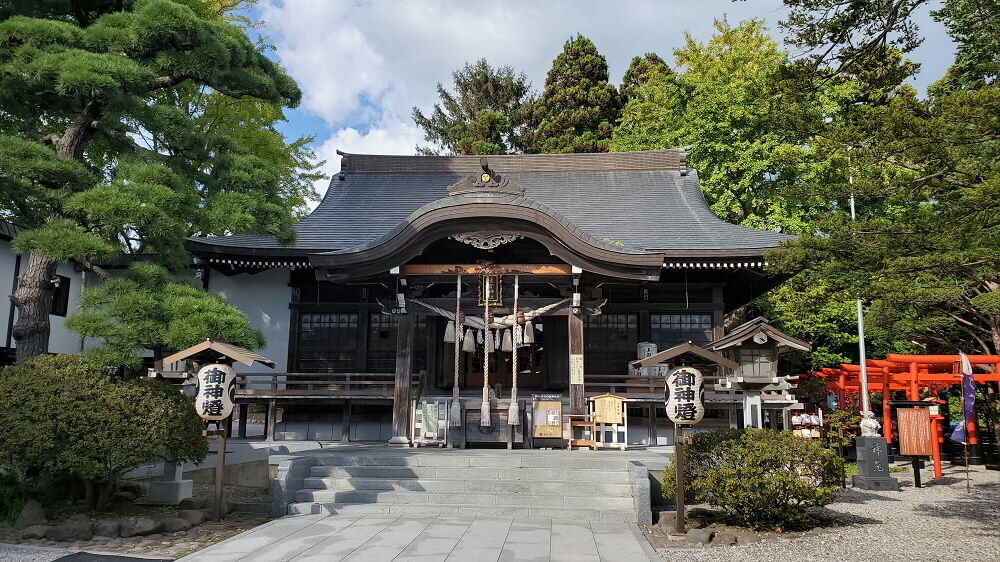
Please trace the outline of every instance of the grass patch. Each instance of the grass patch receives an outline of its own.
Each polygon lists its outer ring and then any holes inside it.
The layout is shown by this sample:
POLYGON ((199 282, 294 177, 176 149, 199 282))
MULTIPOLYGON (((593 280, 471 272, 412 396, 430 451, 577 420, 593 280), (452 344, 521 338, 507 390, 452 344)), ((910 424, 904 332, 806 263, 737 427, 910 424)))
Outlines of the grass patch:
MULTIPOLYGON (((845 462, 845 472, 847 476, 851 476, 859 474, 858 470, 858 466, 856 462, 845 462)), ((909 470, 905 467, 897 466, 890 466, 889 471, 891 473, 899 473, 906 472, 909 470)))

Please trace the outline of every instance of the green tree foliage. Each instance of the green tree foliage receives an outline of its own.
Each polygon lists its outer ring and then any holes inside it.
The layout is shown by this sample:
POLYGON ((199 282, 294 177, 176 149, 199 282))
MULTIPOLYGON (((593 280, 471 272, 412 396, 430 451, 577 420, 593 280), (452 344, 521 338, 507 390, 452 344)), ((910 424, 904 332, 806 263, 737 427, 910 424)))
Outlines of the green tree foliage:
POLYGON ((534 119, 538 124, 535 130, 532 148, 536 153, 606 152, 621 108, 621 98, 615 87, 609 83, 607 60, 590 40, 579 34, 566 42, 562 51, 555 59, 546 79, 544 92, 534 107, 534 119))
POLYGON ((852 410, 841 409, 831 412, 824 417, 824 424, 828 442, 833 448, 850 447, 853 443, 855 436, 855 432, 858 430, 861 420, 860 414, 852 410))
POLYGON ((77 355, 41 356, 0 371, 0 422, 6 430, 0 434, 0 468, 27 483, 48 481, 54 475, 73 475, 87 483, 88 496, 93 506, 101 510, 107 506, 121 474, 142 464, 167 460, 176 462, 201 461, 207 456, 207 441, 202 434, 203 424, 190 402, 174 387, 160 381, 148 380, 112 381, 103 374, 103 367, 77 355))
MULTIPOLYGON (((853 293, 864 298, 873 335, 897 347, 953 353, 960 349, 988 354, 1000 351, 1000 185, 1000 139, 1000 93, 985 52, 993 56, 1000 47, 996 34, 980 33, 981 25, 953 35, 961 52, 956 66, 921 99, 904 86, 885 90, 881 99, 865 95, 860 103, 842 106, 824 136, 839 145, 851 156, 845 166, 854 183, 833 182, 822 187, 826 198, 841 202, 813 221, 811 231, 772 258, 783 272, 802 272, 827 281, 833 290, 853 293), (851 192, 858 196, 858 220, 852 221, 845 204, 851 192)), ((849 64, 850 72, 860 76, 874 76, 889 68, 907 68, 885 58, 885 48, 858 49, 850 44, 829 42, 830 66, 849 64)), ((838 23, 853 16, 862 22, 873 21, 860 7, 831 23, 823 1, 788 22, 796 31, 812 37, 811 28, 842 30, 838 23)), ((937 15, 951 31, 965 29, 963 23, 978 16, 973 2, 948 1, 937 15)), ((909 19, 882 20, 881 37, 906 37, 914 30, 909 19)), ((808 77, 814 85, 830 82, 831 72, 824 67, 808 77)), ((864 80, 863 87, 877 91, 875 80, 864 80)), ((852 29, 856 35, 868 34, 869 29, 852 29)))
POLYGON ((623 77, 622 85, 620 89, 623 105, 636 98, 639 88, 656 75, 670 75, 674 72, 661 57, 655 53, 647 53, 641 57, 633 57, 630 64, 623 77))
POLYGON ((843 480, 843 462, 836 454, 811 440, 798 437, 789 432, 769 430, 748 430, 739 439, 720 442, 718 453, 718 465, 710 469, 695 482, 698 499, 723 509, 727 522, 757 529, 786 529, 802 524, 808 507, 825 505, 835 500, 843 480))
POLYGON ((301 95, 293 80, 247 36, 243 17, 231 15, 241 2, 155 0, 76 2, 56 0, 42 3, 21 2, 5 6, 0 31, 0 157, 5 163, 0 179, 0 213, 29 230, 16 241, 17 250, 31 253, 14 298, 19 314, 14 333, 20 358, 45 352, 48 336, 48 311, 56 262, 69 259, 104 277, 94 260, 116 252, 159 253, 172 265, 184 263, 183 237, 198 234, 265 233, 290 242, 295 212, 312 194, 311 182, 320 177, 306 137, 287 144, 274 126, 283 119, 282 108, 296 106, 301 95))
POLYGON ((754 227, 795 233, 803 231, 814 206, 820 202, 803 194, 785 195, 785 187, 805 184, 824 172, 826 158, 818 147, 808 144, 809 134, 823 118, 823 97, 818 95, 799 98, 788 93, 782 72, 789 57, 765 31, 763 21, 751 20, 732 27, 725 19, 715 21, 716 32, 707 43, 700 43, 688 34, 685 46, 674 52, 678 73, 657 71, 638 89, 623 111, 620 125, 616 128, 610 149, 617 151, 691 147, 687 162, 700 173, 701 183, 714 212, 726 220, 754 227))
POLYGON ((67 319, 67 326, 87 337, 99 339, 101 346, 87 351, 86 355, 103 365, 140 367, 144 350, 153 350, 155 358, 160 358, 169 350, 181 350, 209 339, 213 339, 252 349, 263 347, 265 342, 262 334, 253 328, 245 313, 227 304, 223 298, 186 283, 175 281, 164 267, 150 263, 138 262, 132 265, 126 277, 112 279, 98 286, 86 289, 81 296, 81 312, 67 319))
POLYGON ((504 154, 525 152, 531 139, 531 108, 533 100, 530 83, 524 73, 516 72, 511 66, 493 67, 484 59, 480 59, 453 72, 454 91, 449 91, 439 82, 437 89, 440 100, 428 117, 414 106, 412 116, 416 124, 424 130, 426 140, 434 146, 417 148, 418 153, 430 155, 441 154, 504 154))

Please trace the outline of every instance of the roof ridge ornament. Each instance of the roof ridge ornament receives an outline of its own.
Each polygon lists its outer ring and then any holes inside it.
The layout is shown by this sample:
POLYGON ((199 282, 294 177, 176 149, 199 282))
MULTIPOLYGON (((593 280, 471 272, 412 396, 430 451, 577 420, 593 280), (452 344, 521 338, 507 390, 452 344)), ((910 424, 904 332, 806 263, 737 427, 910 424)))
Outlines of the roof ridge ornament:
POLYGON ((504 244, 512 242, 523 237, 522 235, 514 234, 491 232, 484 232, 478 233, 470 232, 451 236, 450 238, 462 243, 470 245, 478 249, 487 250, 492 250, 504 244))
POLYGON ((448 187, 448 195, 457 195, 469 193, 497 193, 523 195, 524 188, 512 182, 506 177, 491 169, 487 157, 481 157, 480 164, 482 171, 464 178, 448 187))

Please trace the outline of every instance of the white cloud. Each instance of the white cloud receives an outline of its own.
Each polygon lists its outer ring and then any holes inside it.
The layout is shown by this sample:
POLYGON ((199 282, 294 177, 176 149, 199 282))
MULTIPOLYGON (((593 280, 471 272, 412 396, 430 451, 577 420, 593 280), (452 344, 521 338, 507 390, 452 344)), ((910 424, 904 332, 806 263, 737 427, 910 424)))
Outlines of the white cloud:
MULTIPOLYGON (((408 116, 413 105, 427 111, 437 99, 435 83, 450 85, 450 73, 464 63, 483 57, 495 65, 507 64, 526 73, 537 91, 542 89, 548 68, 566 40, 578 32, 588 36, 608 59, 612 81, 619 82, 632 57, 653 51, 670 61, 673 50, 683 44, 685 31, 705 40, 713 33, 712 19, 727 16, 732 23, 751 17, 765 19, 773 33, 784 12, 780 0, 736 2, 729 0, 644 0, 622 1, 592 0, 461 0, 383 1, 372 0, 263 0, 260 9, 269 38, 277 47, 277 57, 299 83, 304 93, 302 108, 322 119, 328 130, 318 131, 324 140, 318 150, 335 168, 339 160, 333 151, 337 148, 348 152, 411 153, 422 137, 408 116)), ((942 34, 926 25, 922 32, 942 34)))
MULTIPOLYGON (((404 121, 391 114, 387 118, 379 121, 364 131, 351 127, 342 128, 336 131, 316 148, 317 157, 327 162, 323 167, 324 173, 331 177, 340 170, 341 158, 336 151, 359 154, 393 154, 406 155, 415 153, 415 146, 423 140, 423 132, 409 120, 404 121)), ((330 180, 320 180, 315 186, 318 193, 322 196, 326 192, 330 180)))

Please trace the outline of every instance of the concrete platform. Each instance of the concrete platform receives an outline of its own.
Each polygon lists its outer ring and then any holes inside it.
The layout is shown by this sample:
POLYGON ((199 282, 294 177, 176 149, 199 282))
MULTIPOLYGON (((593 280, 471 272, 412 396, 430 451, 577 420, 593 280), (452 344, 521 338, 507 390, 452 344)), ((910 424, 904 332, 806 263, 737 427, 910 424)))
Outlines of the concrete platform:
POLYGON ((271 562, 293 560, 388 562, 422 561, 427 562, 446 561, 467 562, 521 560, 545 562, 628 562, 655 561, 660 560, 635 524, 620 522, 598 522, 563 520, 542 520, 520 521, 516 519, 480 516, 388 515, 346 516, 300 515, 283 517, 183 558, 183 562, 209 562, 250 561, 271 562))

